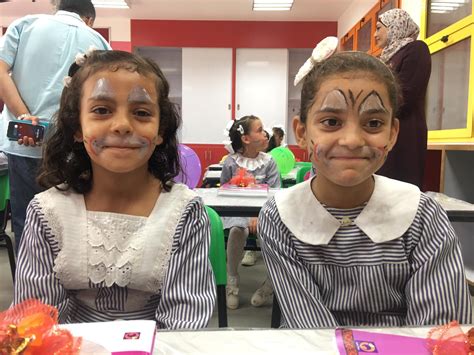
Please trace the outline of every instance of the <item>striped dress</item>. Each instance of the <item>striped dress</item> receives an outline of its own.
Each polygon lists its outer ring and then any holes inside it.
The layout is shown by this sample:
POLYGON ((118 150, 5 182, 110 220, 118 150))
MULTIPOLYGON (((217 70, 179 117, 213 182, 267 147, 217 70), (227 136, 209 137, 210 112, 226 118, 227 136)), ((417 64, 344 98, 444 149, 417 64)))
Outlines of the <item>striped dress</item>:
POLYGON ((206 327, 213 310, 215 299, 215 282, 208 257, 210 237, 209 221, 200 199, 180 184, 175 184, 170 192, 161 192, 153 211, 149 217, 131 216, 111 213, 86 211, 82 195, 69 192, 65 194, 54 189, 50 189, 34 198, 28 207, 26 223, 18 258, 14 303, 30 298, 36 298, 59 308, 60 323, 69 323, 143 319, 155 319, 159 328, 174 329, 189 328, 194 329, 206 327))
MULTIPOLYGON (((410 225, 401 237, 375 242, 362 230, 363 224, 355 222, 368 205, 350 209, 328 208, 320 204, 339 225, 327 242, 303 241, 294 234, 291 229, 298 231, 306 229, 316 234, 319 226, 301 219, 301 214, 307 218, 316 209, 302 205, 305 199, 316 199, 311 191, 310 180, 284 192, 300 204, 300 208, 293 208, 294 221, 283 222, 281 215, 286 209, 274 198, 268 201, 260 213, 258 225, 264 259, 267 265, 282 312, 282 327, 297 328, 352 326, 392 326, 444 324, 456 319, 461 323, 472 323, 471 300, 465 279, 459 243, 444 211, 436 202, 420 192, 419 201, 410 225)), ((379 229, 387 234, 400 223, 395 219, 379 229)), ((370 200, 371 208, 379 207, 380 213, 391 213, 370 200)), ((377 182, 387 183, 390 179, 378 178, 377 182)))

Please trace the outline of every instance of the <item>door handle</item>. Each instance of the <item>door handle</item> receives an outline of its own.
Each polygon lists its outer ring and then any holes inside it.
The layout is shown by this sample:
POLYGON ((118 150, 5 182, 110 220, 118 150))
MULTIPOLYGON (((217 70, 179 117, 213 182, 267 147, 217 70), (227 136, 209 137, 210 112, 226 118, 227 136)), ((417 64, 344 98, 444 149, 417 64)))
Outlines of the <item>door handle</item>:
POLYGON ((231 110, 231 104, 228 104, 228 110, 231 110))
POLYGON ((237 110, 240 110, 240 104, 237 104, 237 110))

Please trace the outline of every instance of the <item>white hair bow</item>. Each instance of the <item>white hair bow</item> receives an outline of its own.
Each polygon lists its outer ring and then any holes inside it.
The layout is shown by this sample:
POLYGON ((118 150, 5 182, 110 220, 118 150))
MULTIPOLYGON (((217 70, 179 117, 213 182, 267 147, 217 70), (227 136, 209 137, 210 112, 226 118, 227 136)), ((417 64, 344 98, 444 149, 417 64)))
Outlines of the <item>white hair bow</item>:
POLYGON ((294 82, 294 87, 312 70, 316 63, 328 58, 337 51, 338 43, 338 37, 329 36, 320 41, 316 46, 312 52, 311 56, 301 67, 295 77, 294 82))

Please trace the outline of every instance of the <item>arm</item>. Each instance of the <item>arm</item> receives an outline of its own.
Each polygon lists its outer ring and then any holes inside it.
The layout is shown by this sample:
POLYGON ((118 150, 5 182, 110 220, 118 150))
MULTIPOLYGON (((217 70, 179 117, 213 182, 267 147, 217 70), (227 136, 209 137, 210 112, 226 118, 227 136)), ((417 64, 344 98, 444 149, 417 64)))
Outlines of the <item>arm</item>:
POLYGON ((16 117, 26 113, 30 112, 21 98, 16 86, 9 74, 10 67, 7 63, 0 59, 0 97, 5 104, 8 108, 11 113, 16 117))
POLYGON ((221 185, 230 181, 230 180, 233 176, 233 172, 234 174, 232 167, 233 160, 229 155, 224 162, 220 178, 220 181, 221 185))
POLYGON ((258 232, 261 239, 262 254, 270 276, 282 313, 282 326, 291 328, 337 327, 337 322, 331 313, 322 302, 318 286, 314 281, 312 274, 298 256, 292 243, 290 234, 278 217, 278 211, 273 198, 263 207, 258 220, 258 232))
POLYGON ((462 324, 469 324, 473 322, 471 304, 471 299, 466 282, 463 263, 458 240, 451 225, 445 213, 439 205, 432 200, 428 200, 427 216, 422 222, 422 233, 418 243, 414 248, 409 259, 412 266, 413 273, 406 286, 407 308, 407 325, 423 325, 446 324, 453 320, 457 320, 462 324))
POLYGON ((53 269, 55 256, 53 252, 52 237, 47 226, 46 222, 43 218, 38 202, 34 199, 28 206, 26 220, 17 262, 16 278, 14 290, 14 305, 29 298, 35 298, 58 308, 60 322, 64 322, 67 315, 67 292, 55 276, 53 269))
POLYGON ((173 247, 174 251, 172 255, 162 291, 161 300, 156 312, 156 320, 159 328, 176 329, 186 328, 191 329, 205 328, 212 314, 215 301, 216 288, 213 274, 208 256, 210 240, 210 226, 207 214, 200 200, 195 198, 188 206, 176 230, 174 243, 173 247))
POLYGON ((270 187, 274 188, 278 188, 281 187, 281 183, 280 174, 278 170, 278 167, 272 157, 267 167, 267 183, 270 187))
POLYGON ((402 90, 403 100, 401 110, 405 106, 412 106, 419 100, 421 95, 425 95, 431 72, 431 58, 429 50, 426 44, 421 41, 416 41, 411 45, 407 46, 399 67, 397 70, 397 74, 402 90))

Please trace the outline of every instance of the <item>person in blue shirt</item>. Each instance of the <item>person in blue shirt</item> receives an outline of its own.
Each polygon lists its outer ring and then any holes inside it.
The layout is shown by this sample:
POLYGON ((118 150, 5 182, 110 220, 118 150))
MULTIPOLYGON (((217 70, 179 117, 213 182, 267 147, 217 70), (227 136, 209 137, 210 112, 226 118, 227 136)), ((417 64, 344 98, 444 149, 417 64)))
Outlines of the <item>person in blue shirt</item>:
POLYGON ((6 137, 6 131, 9 121, 17 119, 31 120, 36 125, 40 120, 49 122, 59 106, 60 97, 63 87, 63 78, 67 75, 70 64, 78 53, 87 51, 91 46, 100 49, 110 49, 109 45, 103 37, 91 28, 95 19, 95 8, 90 0, 61 0, 58 5, 58 11, 53 15, 29 15, 13 21, 0 41, 0 99, 5 103, 0 126, 0 140, 3 144, 0 149, 8 154, 13 230, 15 235, 16 247, 18 249, 26 215, 26 207, 35 194, 41 191, 35 180, 42 153, 41 147, 37 146, 30 137, 24 137, 18 141, 9 141, 6 137))

